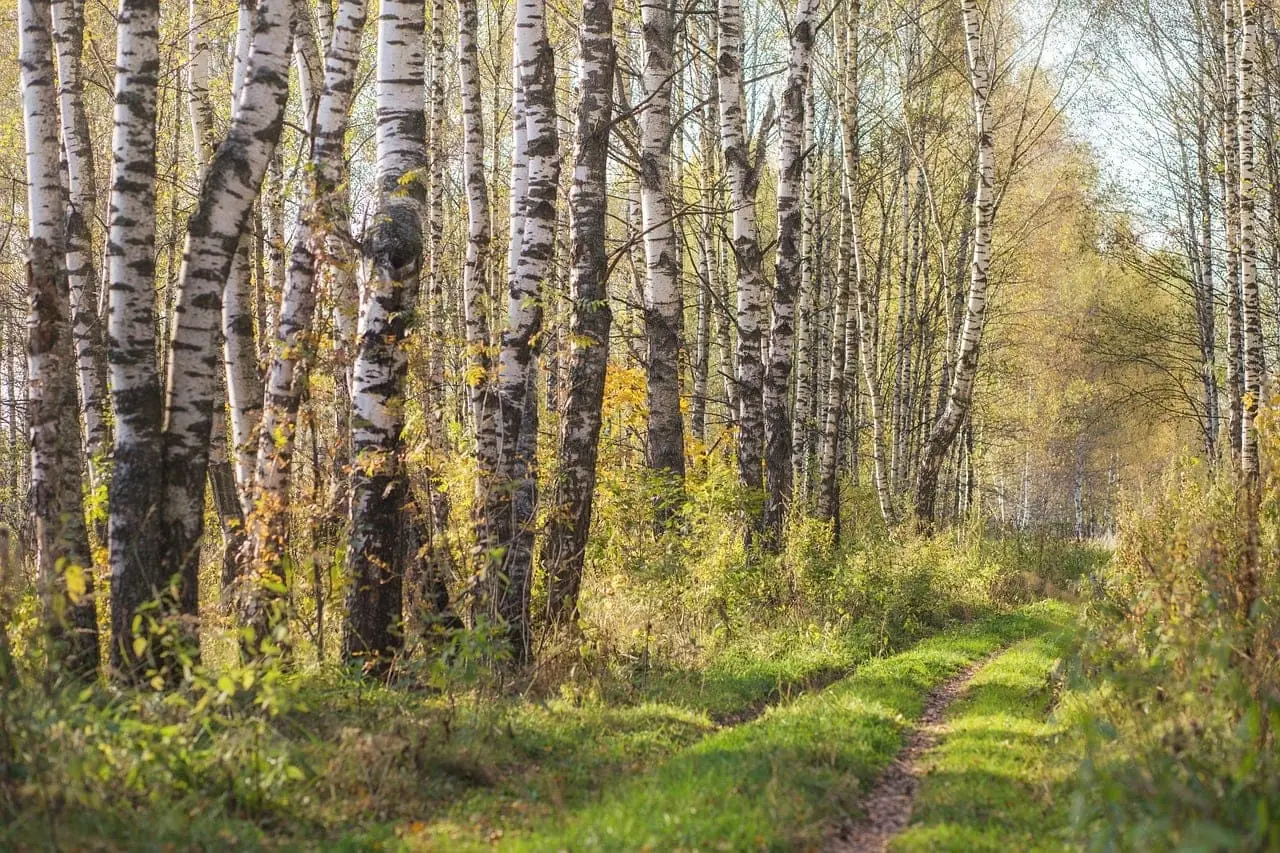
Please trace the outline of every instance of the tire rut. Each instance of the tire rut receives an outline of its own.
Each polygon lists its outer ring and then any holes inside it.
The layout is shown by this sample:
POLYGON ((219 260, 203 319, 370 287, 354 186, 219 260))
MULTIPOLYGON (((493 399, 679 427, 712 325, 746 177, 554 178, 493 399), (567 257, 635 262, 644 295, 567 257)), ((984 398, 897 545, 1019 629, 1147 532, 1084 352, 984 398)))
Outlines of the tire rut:
POLYGON ((908 827, 923 769, 920 760, 927 751, 937 744, 945 728, 944 717, 951 704, 965 693, 972 678, 1004 649, 1000 649, 969 665, 934 689, 928 696, 922 713, 915 723, 907 741, 891 763, 879 776, 870 792, 862 801, 865 816, 859 820, 847 819, 836 826, 830 833, 825 849, 826 853, 881 853, 886 850, 890 841, 908 827))

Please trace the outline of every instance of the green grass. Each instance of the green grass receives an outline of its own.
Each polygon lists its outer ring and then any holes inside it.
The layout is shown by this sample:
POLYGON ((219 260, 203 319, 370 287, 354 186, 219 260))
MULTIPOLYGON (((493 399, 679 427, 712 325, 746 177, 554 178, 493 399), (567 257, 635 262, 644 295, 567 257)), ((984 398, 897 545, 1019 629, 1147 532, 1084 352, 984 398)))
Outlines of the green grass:
POLYGON ((1032 851, 1069 849, 1070 781, 1078 763, 1080 741, 1077 733, 1058 715, 1051 712, 1054 701, 1050 676, 1058 660, 1069 652, 1075 632, 1060 629, 1022 641, 984 667, 971 681, 969 691, 950 710, 944 740, 924 758, 926 773, 919 788, 911 826, 891 844, 891 851, 1032 851))
POLYGON ((817 842, 829 822, 856 810, 860 793, 898 751, 911 720, 919 714, 930 690, 966 665, 1014 640, 1063 629, 1072 620, 1069 607, 1046 602, 962 627, 924 641, 907 652, 865 664, 852 676, 825 690, 767 712, 761 718, 704 739, 648 772, 609 792, 567 820, 549 821, 540 832, 506 838, 506 850, 592 850, 793 849, 817 842))
POLYGON ((824 631, 804 623, 781 624, 737 637, 688 666, 616 667, 565 681, 557 695, 507 697, 461 692, 453 699, 416 690, 357 684, 334 673, 297 675, 282 686, 287 708, 253 733, 236 723, 202 728, 202 720, 155 705, 154 697, 80 700, 75 690, 57 699, 29 696, 41 719, 29 743, 38 775, 17 792, 21 810, 6 816, 0 795, 0 850, 18 842, 28 849, 106 849, 221 848, 400 847, 405 836, 449 850, 462 843, 484 843, 586 807, 615 782, 644 772, 721 729, 842 676, 874 653, 868 633, 855 627, 824 631), (261 802, 246 803, 242 789, 255 786, 245 765, 254 756, 275 764, 261 802), (55 782, 69 775, 83 784, 74 792, 55 782), (280 778, 285 766, 299 769, 302 779, 280 778), (142 740, 156 746, 144 754, 142 740))

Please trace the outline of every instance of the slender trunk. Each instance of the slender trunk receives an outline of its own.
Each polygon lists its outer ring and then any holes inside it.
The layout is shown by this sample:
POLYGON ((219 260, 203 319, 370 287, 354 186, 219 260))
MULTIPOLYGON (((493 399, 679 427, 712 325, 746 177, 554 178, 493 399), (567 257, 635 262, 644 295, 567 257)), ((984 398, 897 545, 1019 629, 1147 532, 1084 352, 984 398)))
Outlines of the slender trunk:
POLYGON ((848 281, 852 276, 852 262, 849 233, 849 209, 846 198, 842 195, 841 204, 841 246, 837 288, 832 316, 831 355, 826 392, 825 413, 821 435, 818 475, 817 512, 819 517, 839 526, 839 440, 845 407, 845 347, 844 334, 850 298, 848 281))
MULTIPOLYGON (((99 312, 98 275, 92 227, 98 200, 92 140, 83 98, 82 57, 85 33, 84 0, 56 0, 52 4, 53 38, 56 49, 59 84, 58 99, 68 198, 65 233, 71 333, 74 342, 84 454, 87 461, 91 489, 106 485, 104 466, 111 450, 110 428, 106 416, 106 346, 99 312)), ((98 533, 105 539, 105 528, 98 533)))
POLYGON ((1222 175, 1225 214, 1227 313, 1227 361, 1226 376, 1228 399, 1228 419, 1227 426, 1233 462, 1237 464, 1241 462, 1243 430, 1244 359, 1241 292, 1241 273, 1239 237, 1239 205, 1238 88, 1236 78, 1236 0, 1223 0, 1222 8, 1224 60, 1224 72, 1221 84, 1223 96, 1223 114, 1220 126, 1220 139, 1225 163, 1222 175))
MULTIPOLYGON (((662 477, 673 489, 681 489, 684 475, 684 425, 680 409, 679 362, 682 305, 679 284, 680 265, 676 245, 673 208, 670 195, 672 134, 671 99, 675 21, 670 0, 642 0, 640 8, 643 24, 644 48, 643 89, 645 104, 641 112, 640 184, 641 220, 645 261, 644 312, 647 347, 646 363, 648 412, 647 461, 650 469, 662 477)), ((673 504, 666 495, 659 499, 658 523, 664 523, 673 504)))
POLYGON ((313 324, 316 302, 317 267, 331 266, 324 249, 333 222, 339 219, 345 223, 346 213, 339 188, 345 171, 344 134, 352 99, 359 47, 366 20, 365 0, 340 0, 325 61, 323 85, 316 113, 304 204, 300 210, 267 374, 262 425, 257 449, 253 523, 251 528, 255 585, 241 600, 241 622, 255 630, 255 637, 265 636, 286 575, 284 561, 287 540, 292 458, 295 450, 298 415, 315 355, 313 324))
POLYGON ((1263 363, 1261 316, 1257 269, 1257 250, 1255 229, 1254 112, 1256 81, 1258 10, 1256 0, 1240 0, 1241 18, 1238 83, 1239 217, 1241 306, 1244 353, 1244 380, 1241 467, 1247 481, 1255 484, 1259 476, 1258 438, 1255 423, 1262 391, 1263 363))
POLYGON ((975 131, 977 150, 974 207, 973 250, 966 312, 952 381, 942 416, 935 423, 925 445, 917 471, 915 489, 915 514, 918 521, 927 526, 933 523, 938 477, 942 462, 970 408, 986 309, 988 277, 991 255, 991 233, 994 214, 994 143, 989 121, 990 72, 982 43, 982 16, 976 0, 960 0, 965 31, 967 59, 975 118, 975 131))
POLYGON ((28 298, 28 378, 27 397, 31 469, 31 505, 39 582, 56 658, 76 675, 92 678, 100 661, 92 566, 81 491, 80 427, 76 392, 75 343, 69 321, 66 198, 59 161, 59 118, 57 108, 50 10, 48 0, 21 0, 19 7, 20 68, 28 182, 27 294, 28 298))
MULTIPOLYGON (((763 368, 761 345, 764 287, 755 202, 759 181, 763 145, 758 145, 756 159, 751 156, 745 121, 743 83, 743 18, 740 0, 719 0, 717 60, 720 112, 720 133, 732 211, 732 247, 737 267, 737 306, 736 393, 738 405, 738 464, 741 483, 749 489, 760 490, 763 486, 763 368)), ((772 119, 771 100, 759 130, 762 143, 772 119)))
POLYGON ((474 425, 477 477, 475 503, 476 550, 473 555, 471 583, 480 588, 472 603, 478 615, 488 602, 487 592, 501 530, 498 517, 492 513, 499 489, 499 411, 492 373, 489 308, 490 205, 485 172, 485 139, 478 45, 479 30, 477 0, 459 0, 458 61, 463 107, 464 150, 463 155, 463 174, 468 203, 468 241, 463 277, 463 303, 468 355, 467 392, 474 425))
POLYGON ((612 115, 612 84, 617 59, 612 36, 613 18, 612 0, 584 0, 579 42, 581 60, 572 188, 569 197, 571 254, 570 298, 573 306, 568 395, 561 421, 559 441, 559 463, 553 489, 552 510, 544 553, 548 582, 548 609, 552 620, 562 624, 575 620, 583 572, 584 554, 591 522, 602 405, 609 354, 609 331, 612 318, 607 297, 608 260, 606 250, 607 199, 606 174, 612 115))
POLYGON ((799 258, 798 312, 796 316, 795 377, 795 394, 792 421, 793 426, 792 475, 797 485, 796 491, 801 498, 807 497, 813 427, 811 412, 814 400, 814 372, 813 368, 815 325, 818 295, 814 288, 815 242, 815 222, 818 217, 814 187, 815 177, 813 147, 814 97, 812 85, 807 88, 807 107, 804 118, 802 147, 804 153, 801 170, 799 207, 802 212, 799 258))
MULTIPOLYGON (((242 513, 248 515, 252 510, 254 450, 257 428, 260 422, 263 391, 258 366, 258 351, 254 331, 252 290, 253 258, 253 238, 247 227, 240 236, 222 296, 223 365, 230 416, 235 477, 242 513)), ((231 116, 233 121, 239 116, 241 99, 247 79, 258 0, 240 0, 233 72, 231 116)))
MULTIPOLYGON (((545 0, 520 0, 516 12, 515 60, 519 81, 517 122, 523 126, 527 148, 527 187, 517 216, 513 217, 512 239, 520 248, 512 253, 508 279, 508 326, 503 335, 498 374, 501 437, 498 486, 489 496, 500 527, 497 550, 503 562, 491 578, 494 585, 490 614, 505 624, 514 659, 522 663, 529 655, 527 584, 522 581, 532 569, 524 561, 527 552, 514 546, 520 533, 512 500, 522 467, 531 462, 522 458, 519 439, 530 373, 536 369, 533 339, 542 327, 543 284, 551 274, 559 174, 558 141, 555 114, 555 59, 547 36, 545 0)), ((513 206, 519 188, 513 183, 513 206)))
POLYGON ((792 424, 789 404, 795 339, 795 299, 802 268, 801 239, 805 214, 803 207, 806 107, 815 24, 819 9, 818 0, 799 0, 790 33, 790 53, 780 115, 781 146, 779 159, 777 200, 778 242, 768 363, 764 378, 763 397, 767 491, 764 526, 767 543, 780 547, 785 513, 793 492, 792 424))

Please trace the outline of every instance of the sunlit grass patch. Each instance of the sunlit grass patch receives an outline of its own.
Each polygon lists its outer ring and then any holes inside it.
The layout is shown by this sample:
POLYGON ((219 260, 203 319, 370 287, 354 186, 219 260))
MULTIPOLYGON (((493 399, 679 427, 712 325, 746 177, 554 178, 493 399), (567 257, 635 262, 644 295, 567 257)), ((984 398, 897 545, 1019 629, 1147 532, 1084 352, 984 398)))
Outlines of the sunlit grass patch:
POLYGON ((793 849, 818 842, 831 822, 857 810, 859 796, 900 748, 905 730, 922 709, 929 691, 960 669, 1010 641, 1058 628, 1070 620, 1070 610, 1063 605, 1046 603, 971 624, 924 641, 907 652, 866 663, 855 675, 823 691, 771 710, 757 721, 708 737, 651 771, 627 783, 571 818, 567 826, 549 825, 539 832, 508 841, 512 849, 549 850, 592 850, 793 849))
POLYGON ((950 710, 943 741, 923 759, 925 775, 919 789, 910 828, 890 845, 893 851, 1002 851, 1061 850, 1069 847, 1070 794, 1067 785, 1080 757, 1080 737, 1068 721, 1051 712, 1054 699, 1050 674, 1071 645, 1073 633, 1061 630, 1026 639, 992 661, 972 678, 967 694, 950 710))

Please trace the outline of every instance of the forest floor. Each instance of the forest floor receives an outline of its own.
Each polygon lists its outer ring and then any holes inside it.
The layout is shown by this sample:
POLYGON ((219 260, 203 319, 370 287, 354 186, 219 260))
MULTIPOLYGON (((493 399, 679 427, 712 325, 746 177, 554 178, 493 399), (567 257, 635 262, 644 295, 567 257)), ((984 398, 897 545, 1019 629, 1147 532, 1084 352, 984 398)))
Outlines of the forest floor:
POLYGON ((886 656, 869 635, 855 632, 751 637, 701 670, 639 670, 633 679, 606 678, 558 696, 489 698, 463 692, 451 697, 312 677, 288 689, 273 723, 257 729, 234 723, 206 724, 189 740, 160 707, 98 708, 99 716, 59 720, 58 736, 76 728, 119 731, 134 751, 146 739, 146 757, 137 761, 138 792, 123 791, 100 806, 29 809, 0 831, 0 849, 176 850, 180 849, 507 850, 880 850, 888 840, 891 850, 1060 849, 1055 831, 1066 826, 1067 805, 1060 784, 1076 765, 1065 726, 1049 713, 1055 704, 1052 670, 1078 633, 1073 606, 1046 601, 1011 611, 978 615, 886 656), (894 788, 891 766, 906 774, 911 795, 891 803, 876 792, 877 779, 894 788), (858 841, 870 810, 895 809, 873 817, 879 830, 858 841))

